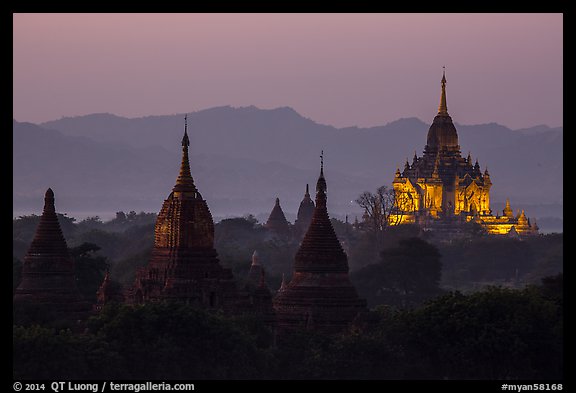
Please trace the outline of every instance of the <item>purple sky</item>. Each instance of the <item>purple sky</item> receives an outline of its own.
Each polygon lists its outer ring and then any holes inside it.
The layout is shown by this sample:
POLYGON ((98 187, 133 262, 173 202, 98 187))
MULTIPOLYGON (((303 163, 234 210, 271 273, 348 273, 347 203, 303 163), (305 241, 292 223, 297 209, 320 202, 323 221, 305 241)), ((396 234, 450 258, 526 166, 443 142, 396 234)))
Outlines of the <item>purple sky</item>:
POLYGON ((515 129, 544 123, 550 126, 563 126, 563 14, 14 14, 13 87, 13 117, 19 121, 42 122, 62 117, 104 112, 130 117, 181 113, 224 105, 269 108, 287 106, 320 123, 338 126, 375 126, 413 115, 430 123, 438 109, 442 66, 446 65, 448 110, 455 122, 463 124, 496 122, 515 129))

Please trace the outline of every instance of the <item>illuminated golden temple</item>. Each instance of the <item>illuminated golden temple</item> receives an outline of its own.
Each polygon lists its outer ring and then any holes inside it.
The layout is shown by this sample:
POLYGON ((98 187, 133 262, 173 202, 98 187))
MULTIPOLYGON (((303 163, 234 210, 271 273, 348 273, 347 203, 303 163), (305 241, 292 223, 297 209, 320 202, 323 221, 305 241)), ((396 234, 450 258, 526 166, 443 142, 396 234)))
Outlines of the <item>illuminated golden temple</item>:
POLYGON ((457 131, 447 110, 445 72, 441 83, 441 97, 438 111, 428 132, 426 145, 422 156, 418 157, 415 152, 412 164, 407 161, 402 172, 397 168, 393 182, 396 204, 396 214, 390 215, 389 224, 394 225, 408 223, 415 223, 426 229, 447 229, 451 232, 457 231, 461 224, 472 221, 478 223, 490 234, 530 235, 539 233, 535 222, 531 223, 523 210, 514 215, 508 199, 501 215, 493 216, 490 207, 490 190, 492 183, 487 167, 482 173, 477 159, 474 165, 469 153, 467 159, 461 156, 457 131))

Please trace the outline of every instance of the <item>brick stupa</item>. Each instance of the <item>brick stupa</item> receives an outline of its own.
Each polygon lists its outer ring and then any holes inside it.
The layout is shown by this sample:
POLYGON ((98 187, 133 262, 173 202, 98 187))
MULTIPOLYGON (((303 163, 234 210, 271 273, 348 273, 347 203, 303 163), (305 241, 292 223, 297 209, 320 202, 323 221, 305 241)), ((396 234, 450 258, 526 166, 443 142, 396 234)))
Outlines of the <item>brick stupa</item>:
POLYGON ((182 301, 210 309, 222 309, 227 311, 236 312, 242 310, 239 304, 243 296, 236 289, 236 284, 230 269, 225 269, 220 265, 214 245, 214 223, 208 206, 195 185, 191 174, 188 155, 189 141, 186 124, 182 144, 182 159, 180 171, 172 191, 163 204, 155 225, 154 247, 148 265, 138 271, 133 288, 128 292, 128 302, 141 303, 164 300, 182 301))
POLYGON ((356 290, 349 278, 347 257, 335 233, 327 211, 327 183, 323 175, 323 162, 316 188, 316 201, 312 219, 296 255, 292 278, 290 282, 279 290, 273 302, 277 317, 277 326, 279 334, 299 329, 311 329, 326 333, 337 333, 346 330, 359 314, 367 311, 365 300, 359 298, 356 290))
POLYGON ((46 192, 43 212, 32 242, 24 258, 21 281, 16 289, 13 299, 14 308, 29 306, 39 307, 55 319, 72 320, 79 320, 86 317, 91 308, 90 304, 84 301, 77 287, 74 261, 70 255, 55 210, 55 200, 53 191, 49 188, 46 192))

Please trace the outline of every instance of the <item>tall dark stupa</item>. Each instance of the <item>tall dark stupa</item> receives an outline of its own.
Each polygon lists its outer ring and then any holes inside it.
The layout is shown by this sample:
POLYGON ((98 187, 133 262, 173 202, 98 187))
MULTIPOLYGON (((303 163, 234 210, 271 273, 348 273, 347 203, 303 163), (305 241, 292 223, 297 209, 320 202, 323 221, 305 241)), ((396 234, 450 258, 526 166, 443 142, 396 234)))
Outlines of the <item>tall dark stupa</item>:
POLYGON ((21 281, 16 289, 13 299, 14 307, 33 305, 42 309, 58 319, 77 320, 86 317, 91 308, 90 304, 83 300, 77 288, 74 261, 70 255, 55 210, 55 200, 53 191, 49 188, 46 192, 43 212, 33 240, 24 258, 21 281))
POLYGON ((357 316, 367 310, 365 300, 359 298, 355 288, 350 281, 347 257, 332 227, 327 210, 327 184, 323 174, 323 161, 316 187, 316 201, 312 219, 295 257, 292 280, 280 290, 274 300, 274 306, 277 317, 277 327, 280 334, 298 329, 311 329, 328 333, 337 333, 347 329, 357 316))

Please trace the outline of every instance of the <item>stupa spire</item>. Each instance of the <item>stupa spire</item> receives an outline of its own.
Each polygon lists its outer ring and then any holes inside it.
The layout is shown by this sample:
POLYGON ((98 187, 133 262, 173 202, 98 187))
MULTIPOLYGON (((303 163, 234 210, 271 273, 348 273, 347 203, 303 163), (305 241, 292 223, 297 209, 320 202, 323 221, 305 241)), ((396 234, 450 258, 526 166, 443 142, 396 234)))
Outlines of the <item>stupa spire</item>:
POLYGON ((184 135, 181 142, 182 146, 182 160, 178 177, 176 181, 176 185, 174 186, 173 191, 178 192, 197 192, 191 173, 190 169, 188 148, 190 144, 189 138, 187 132, 187 114, 185 117, 185 126, 184 135))
POLYGON ((320 156, 321 162, 320 174, 317 181, 316 190, 316 199, 315 203, 317 208, 326 208, 326 199, 327 185, 326 181, 324 177, 323 168, 323 160, 324 158, 323 153, 323 149, 320 156))
POLYGON ((45 194, 43 212, 34 237, 30 247, 29 253, 36 254, 40 254, 46 252, 61 254, 63 257, 68 255, 67 246, 57 216, 55 209, 55 202, 54 193, 51 188, 48 188, 45 194))
POLYGON ((439 106, 438 111, 438 115, 448 115, 446 99, 446 84, 445 69, 445 65, 443 68, 443 76, 441 82, 441 97, 439 106))
POLYGON ((321 167, 316 189, 316 202, 311 222, 306 232, 295 258, 295 271, 343 271, 348 272, 348 267, 347 258, 335 233, 328 214, 327 207, 327 188, 326 181, 323 174, 323 154, 322 156, 321 167))
POLYGON ((359 314, 366 311, 366 301, 358 298, 356 290, 350 281, 347 257, 337 237, 329 217, 326 205, 327 196, 326 192, 327 188, 323 173, 323 153, 316 191, 316 203, 311 221, 294 259, 292 278, 288 286, 282 285, 274 300, 274 306, 276 313, 278 334, 280 338, 289 330, 308 328, 327 333, 341 332, 349 326, 359 314), (307 323, 312 313, 315 317, 314 324, 307 323))

